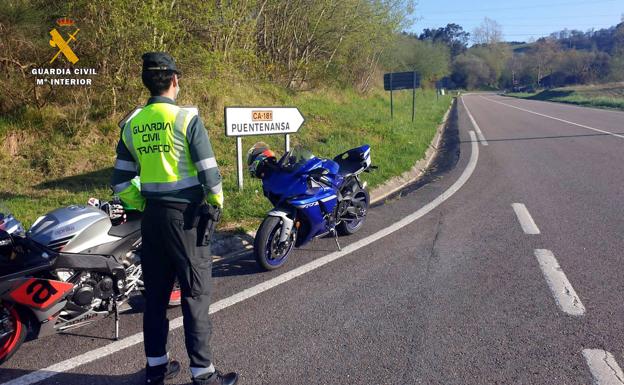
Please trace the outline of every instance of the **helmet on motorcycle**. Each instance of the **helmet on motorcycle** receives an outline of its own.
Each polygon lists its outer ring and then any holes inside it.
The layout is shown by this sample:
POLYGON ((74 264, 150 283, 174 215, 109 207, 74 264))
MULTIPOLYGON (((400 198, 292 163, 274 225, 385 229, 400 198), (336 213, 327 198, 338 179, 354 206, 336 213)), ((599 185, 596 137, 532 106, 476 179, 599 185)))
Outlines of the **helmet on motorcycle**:
POLYGON ((275 154, 269 147, 266 143, 262 142, 256 142, 248 151, 247 161, 248 169, 252 177, 259 177, 261 173, 261 167, 263 163, 267 160, 271 158, 275 159, 275 154))

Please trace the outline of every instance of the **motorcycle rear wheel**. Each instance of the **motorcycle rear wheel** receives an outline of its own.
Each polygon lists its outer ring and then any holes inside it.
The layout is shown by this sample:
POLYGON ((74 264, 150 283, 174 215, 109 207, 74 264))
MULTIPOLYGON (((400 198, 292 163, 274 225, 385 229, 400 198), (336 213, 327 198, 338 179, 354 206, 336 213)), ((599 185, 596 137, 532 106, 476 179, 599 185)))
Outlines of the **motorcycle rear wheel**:
POLYGON ((7 304, 0 304, 0 335, 5 334, 4 336, 0 337, 0 365, 5 362, 17 351, 24 341, 27 334, 27 329, 26 324, 17 310, 14 306, 7 306, 7 304))
POLYGON ((267 270, 274 270, 282 266, 287 260, 288 256, 294 247, 296 236, 296 229, 293 227, 290 237, 287 241, 280 243, 279 238, 281 233, 282 221, 279 217, 268 216, 261 224, 254 241, 254 255, 256 260, 261 267, 267 270))
POLYGON ((354 193, 350 204, 347 210, 351 209, 353 211, 357 212, 357 215, 351 214, 342 218, 340 223, 337 226, 338 233, 341 235, 349 235, 353 234, 359 230, 365 222, 370 202, 369 193, 364 189, 359 189, 354 193))

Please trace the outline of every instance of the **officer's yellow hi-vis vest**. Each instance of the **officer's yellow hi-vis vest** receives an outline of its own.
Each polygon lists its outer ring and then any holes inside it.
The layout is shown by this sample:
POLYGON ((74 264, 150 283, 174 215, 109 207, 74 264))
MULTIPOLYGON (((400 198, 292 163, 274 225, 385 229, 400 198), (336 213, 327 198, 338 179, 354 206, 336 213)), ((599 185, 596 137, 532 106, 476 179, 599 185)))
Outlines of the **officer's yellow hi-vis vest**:
MULTIPOLYGON (((140 177, 140 190, 147 193, 153 192, 160 193, 180 190, 200 184, 197 175, 197 169, 192 161, 186 135, 189 124, 197 112, 197 108, 184 108, 168 103, 154 103, 146 106, 139 112, 127 121, 123 129, 122 140, 136 161, 140 177)), ((122 200, 140 209, 146 206, 139 190, 130 188, 126 189, 121 188, 119 194, 122 200)))

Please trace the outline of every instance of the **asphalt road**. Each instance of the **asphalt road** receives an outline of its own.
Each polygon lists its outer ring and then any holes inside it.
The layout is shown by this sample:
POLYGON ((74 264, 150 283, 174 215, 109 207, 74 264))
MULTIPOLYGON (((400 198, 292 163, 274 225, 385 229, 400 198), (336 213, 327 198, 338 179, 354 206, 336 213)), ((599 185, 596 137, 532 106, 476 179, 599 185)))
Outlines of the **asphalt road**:
MULTIPOLYGON (((362 232, 341 240, 344 252, 338 254, 333 239, 319 239, 296 253, 284 269, 269 273, 260 272, 252 260, 244 259, 215 265, 213 335, 214 362, 219 369, 239 371, 242 384, 586 384, 624 384, 620 366, 624 364, 624 271, 622 267, 624 216, 624 113, 503 97, 492 94, 465 95, 451 121, 443 154, 427 180, 371 210, 362 232), (475 128, 468 111, 483 135, 470 136, 475 128)), ((31 384, 37 377, 62 368, 63 372, 38 382, 49 384, 142 384, 144 360, 140 338, 141 313, 122 316, 122 348, 112 344, 112 321, 106 320, 68 335, 55 336, 28 343, 0 370, 0 384, 31 384)), ((170 333, 170 353, 187 366, 180 327, 170 333)), ((186 372, 174 383, 189 383, 186 372)), ((173 308, 170 319, 180 317, 180 311, 173 308)))

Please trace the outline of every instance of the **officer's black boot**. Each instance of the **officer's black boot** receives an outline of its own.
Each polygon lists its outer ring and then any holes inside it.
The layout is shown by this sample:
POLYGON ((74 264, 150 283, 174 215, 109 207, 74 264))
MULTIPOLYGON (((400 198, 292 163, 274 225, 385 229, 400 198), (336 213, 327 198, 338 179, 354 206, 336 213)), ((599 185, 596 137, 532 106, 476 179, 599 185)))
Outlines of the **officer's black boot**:
POLYGON ((169 380, 175 378, 179 374, 180 370, 180 363, 174 360, 172 360, 165 364, 156 366, 152 366, 146 365, 146 378, 145 385, 163 385, 165 380, 169 380))
POLYGON ((235 385, 238 380, 238 374, 234 372, 228 373, 224 375, 217 371, 216 372, 207 374, 197 377, 193 378, 193 385, 235 385))

